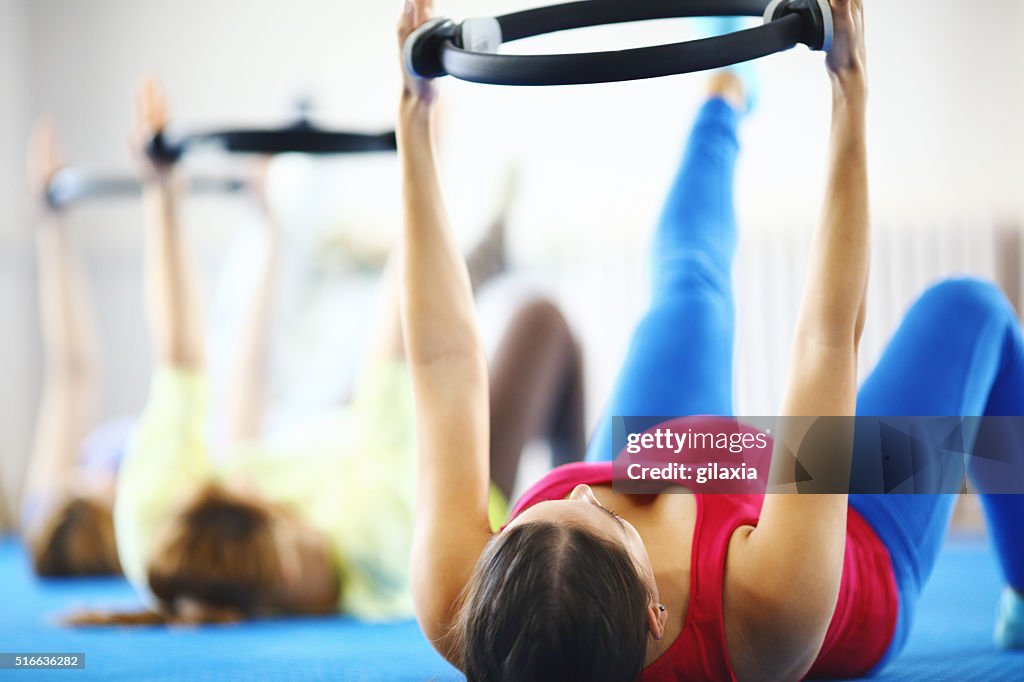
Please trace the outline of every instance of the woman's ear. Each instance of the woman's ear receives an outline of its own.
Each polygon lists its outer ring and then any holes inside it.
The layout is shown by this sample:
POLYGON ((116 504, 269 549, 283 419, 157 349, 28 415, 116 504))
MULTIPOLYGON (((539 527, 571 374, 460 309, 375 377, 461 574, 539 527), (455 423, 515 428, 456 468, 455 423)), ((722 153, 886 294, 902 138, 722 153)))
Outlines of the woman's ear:
POLYGON ((648 608, 648 628, 651 636, 654 640, 658 641, 663 638, 667 621, 667 610, 665 606, 661 604, 653 603, 648 608))

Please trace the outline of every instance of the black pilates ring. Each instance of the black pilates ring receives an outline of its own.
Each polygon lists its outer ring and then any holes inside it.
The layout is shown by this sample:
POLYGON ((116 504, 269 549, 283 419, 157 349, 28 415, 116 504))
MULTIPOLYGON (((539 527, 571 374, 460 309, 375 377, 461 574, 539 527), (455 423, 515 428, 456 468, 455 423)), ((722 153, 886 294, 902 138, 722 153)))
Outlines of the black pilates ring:
POLYGON ((767 56, 803 44, 814 50, 827 51, 831 46, 833 27, 829 0, 584 0, 523 11, 494 18, 472 19, 459 23, 443 18, 432 19, 412 33, 403 45, 406 70, 424 79, 449 75, 471 82, 500 85, 541 86, 586 84, 644 79, 720 68, 767 56), (497 55, 497 46, 520 39, 571 29, 657 19, 704 17, 709 16, 739 16, 764 17, 763 26, 706 39, 625 50, 559 55, 497 55))
POLYGON ((395 151, 397 147, 395 132, 371 134, 322 130, 303 119, 293 125, 278 129, 232 129, 201 132, 177 136, 166 133, 159 133, 152 138, 147 146, 147 154, 155 160, 170 163, 178 161, 193 147, 215 145, 229 153, 271 155, 289 153, 297 153, 315 155, 337 155, 395 151))

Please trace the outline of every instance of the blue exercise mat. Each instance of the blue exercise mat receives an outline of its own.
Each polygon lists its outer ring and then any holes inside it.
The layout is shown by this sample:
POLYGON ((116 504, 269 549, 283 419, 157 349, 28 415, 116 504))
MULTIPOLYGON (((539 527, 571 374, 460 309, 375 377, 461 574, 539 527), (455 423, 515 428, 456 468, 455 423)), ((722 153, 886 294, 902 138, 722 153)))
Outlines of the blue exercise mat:
POLYGON ((435 653, 412 620, 393 624, 372 625, 341 617, 263 621, 236 625, 183 628, 150 627, 69 629, 56 623, 61 615, 87 606, 115 610, 137 610, 141 606, 132 589, 121 579, 36 580, 20 545, 9 538, 0 543, 0 652, 77 652, 86 654, 85 671, 0 672, 2 678, 61 680, 186 680, 226 682, 236 680, 461 680, 462 676, 435 653))
POLYGON ((901 656, 888 668, 872 679, 877 682, 902 682, 907 680, 937 682, 969 682, 1024 681, 1024 652, 1004 652, 994 648, 993 635, 998 600, 1004 585, 992 549, 981 542, 953 541, 944 548, 931 578, 923 591, 910 639, 901 656))
MULTIPOLYGON (((200 628, 159 628, 68 629, 57 625, 57 618, 75 608, 94 607, 121 609, 138 608, 139 603, 125 583, 117 579, 38 581, 31 575, 24 552, 15 540, 0 540, 0 652, 77 652, 86 654, 85 671, 0 672, 0 678, 63 680, 278 680, 458 680, 462 678, 435 653, 412 622, 382 625, 366 625, 347 618, 294 619, 200 628)), ((1024 680, 1024 654, 1000 653, 993 648, 991 635, 1000 582, 994 562, 986 546, 955 544, 946 548, 921 602, 918 620, 904 656, 875 680, 882 682, 917 680, 965 682, 971 680, 1024 680)))

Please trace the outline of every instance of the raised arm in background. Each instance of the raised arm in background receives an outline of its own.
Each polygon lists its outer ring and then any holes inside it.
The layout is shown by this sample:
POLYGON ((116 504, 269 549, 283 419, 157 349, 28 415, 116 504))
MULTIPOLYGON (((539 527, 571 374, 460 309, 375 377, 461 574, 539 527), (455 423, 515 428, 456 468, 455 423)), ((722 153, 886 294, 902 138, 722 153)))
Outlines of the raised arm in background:
POLYGON ((145 229, 144 278, 147 317, 154 350, 154 372, 148 399, 119 470, 114 515, 115 532, 122 570, 140 595, 150 596, 149 566, 164 531, 179 505, 212 476, 207 449, 205 422, 207 417, 202 328, 196 278, 178 219, 179 182, 173 165, 154 160, 145 153, 146 143, 166 126, 167 114, 163 92, 155 78, 147 78, 136 91, 135 151, 140 161, 144 186, 145 229))
POLYGON ((257 161, 251 177, 250 190, 265 226, 263 247, 255 289, 246 305, 239 337, 239 345, 228 381, 227 433, 229 442, 251 441, 262 436, 267 400, 267 385, 269 377, 269 355, 276 289, 281 261, 284 235, 280 219, 270 204, 267 192, 267 173, 271 158, 265 158, 257 161))
MULTIPOLYGON (((436 94, 432 84, 406 76, 401 97, 398 133, 404 195, 405 224, 401 250, 400 290, 406 355, 412 377, 417 418, 418 476, 412 569, 412 583, 417 616, 423 630, 444 655, 450 655, 441 641, 455 618, 457 602, 490 535, 488 519, 489 466, 488 462, 489 424, 488 364, 477 326, 469 274, 448 223, 437 172, 432 114, 436 94)), ((432 3, 425 0, 408 1, 398 26, 399 44, 431 15, 432 3)))
POLYGON ((148 77, 137 91, 136 147, 139 151, 144 186, 143 197, 146 216, 146 245, 145 258, 147 311, 156 362, 159 367, 182 369, 201 369, 204 364, 204 354, 201 310, 197 293, 198 281, 178 219, 180 184, 173 165, 155 161, 143 152, 145 144, 152 136, 163 131, 168 121, 165 98, 159 82, 153 77, 148 77))
MULTIPOLYGON (((869 262, 870 230, 865 122, 867 90, 862 0, 832 0, 836 40, 826 60, 832 87, 832 118, 827 187, 820 225, 813 238, 805 288, 792 347, 789 375, 781 412, 783 417, 854 416, 856 405, 858 347, 864 321, 869 262)), ((819 495, 768 494, 757 527, 734 534, 729 551, 725 597, 726 615, 743 624, 735 641, 729 642, 731 652, 745 647, 756 658, 797 662, 793 668, 759 671, 759 679, 798 679, 807 671, 821 646, 838 598, 845 548, 848 495, 819 495)), ((784 447, 795 453, 805 427, 790 419, 776 433, 776 451, 784 447)), ((836 435, 834 446, 819 456, 835 458, 839 469, 848 468, 853 431, 836 435)))

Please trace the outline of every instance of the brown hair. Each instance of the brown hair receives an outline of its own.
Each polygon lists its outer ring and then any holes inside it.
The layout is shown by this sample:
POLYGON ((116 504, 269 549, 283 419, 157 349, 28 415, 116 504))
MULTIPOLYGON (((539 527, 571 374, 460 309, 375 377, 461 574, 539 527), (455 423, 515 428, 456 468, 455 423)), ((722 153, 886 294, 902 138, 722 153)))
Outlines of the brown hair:
POLYGON ((190 603, 219 610, 234 611, 244 617, 249 617, 266 605, 271 594, 281 582, 281 565, 273 533, 271 513, 264 507, 213 483, 204 487, 171 523, 155 550, 148 567, 148 583, 153 593, 171 615, 184 615, 182 607, 190 603))
POLYGON ((39 532, 29 542, 34 571, 38 576, 49 577, 109 575, 121 573, 116 547, 112 514, 110 507, 88 497, 73 496, 61 503, 39 532))
POLYGON ((73 615, 65 621, 72 625, 140 625, 164 623, 215 623, 232 622, 251 617, 267 607, 270 598, 281 582, 281 566, 272 526, 273 521, 270 511, 257 503, 214 484, 208 484, 201 489, 170 522, 157 543, 149 563, 147 577, 150 589, 160 604, 160 613, 118 613, 86 612, 73 615))
POLYGON ((469 682, 528 681, 536 682, 577 680, 618 682, 637 679, 642 670, 647 645, 650 592, 626 549, 580 527, 537 522, 518 525, 494 537, 481 556, 465 593, 459 619, 451 634, 457 659, 469 682))

